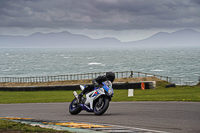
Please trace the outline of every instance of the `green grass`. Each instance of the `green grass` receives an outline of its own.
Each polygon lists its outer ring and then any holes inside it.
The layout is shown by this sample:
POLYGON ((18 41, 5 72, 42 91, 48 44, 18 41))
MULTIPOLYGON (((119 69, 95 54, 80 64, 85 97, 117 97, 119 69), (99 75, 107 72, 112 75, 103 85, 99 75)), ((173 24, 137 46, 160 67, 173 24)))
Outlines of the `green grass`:
MULTIPOLYGON (((73 91, 0 91, 0 103, 41 103, 46 102, 44 103, 53 102, 67 102, 71 101, 74 97, 73 95, 73 91)), ((77 93, 80 93, 80 91, 77 91, 77 93)))
MULTIPOLYGON (((112 100, 113 101, 194 101, 199 102, 200 100, 200 85, 196 86, 178 86, 170 88, 164 88, 167 83, 163 82, 157 82, 157 84, 156 89, 148 89, 144 90, 138 89, 134 89, 134 96, 132 97, 128 97, 128 90, 114 90, 114 96, 112 100)), ((74 98, 73 93, 73 91, 20 91, 0 91, 0 103, 29 103, 58 102, 69 102, 74 98)), ((78 94, 81 91, 77 91, 78 94)))
POLYGON ((38 127, 40 126, 33 126, 26 124, 24 124, 20 123, 7 120, 0 120, 0 132, 14 132, 18 133, 21 132, 19 133, 34 132, 42 132, 49 133, 47 132, 62 133, 60 132, 65 133, 69 133, 71 132, 65 131, 59 131, 51 129, 43 128, 38 127))
POLYGON ((127 97, 127 91, 122 90, 116 91, 115 92, 115 96, 113 97, 113 101, 194 101, 199 102, 200 100, 200 87, 180 87, 170 88, 166 88, 158 87, 160 88, 145 90, 141 90, 135 89, 134 92, 134 96, 132 97, 127 97))

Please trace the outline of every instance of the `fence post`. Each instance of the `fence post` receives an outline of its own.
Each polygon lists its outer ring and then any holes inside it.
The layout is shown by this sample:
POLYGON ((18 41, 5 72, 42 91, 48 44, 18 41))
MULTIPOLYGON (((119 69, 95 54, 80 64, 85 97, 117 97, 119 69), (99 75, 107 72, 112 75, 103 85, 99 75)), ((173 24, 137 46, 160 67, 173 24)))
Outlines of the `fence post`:
POLYGON ((133 71, 131 71, 131 79, 133 76, 133 71))

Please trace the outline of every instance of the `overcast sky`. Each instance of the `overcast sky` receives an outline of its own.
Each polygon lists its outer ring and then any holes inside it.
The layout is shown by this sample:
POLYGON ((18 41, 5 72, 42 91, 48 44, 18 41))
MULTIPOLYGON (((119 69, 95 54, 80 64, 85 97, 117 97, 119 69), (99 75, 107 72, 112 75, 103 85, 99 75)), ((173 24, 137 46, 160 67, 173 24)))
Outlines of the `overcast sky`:
POLYGON ((29 35, 36 32, 40 32, 45 33, 67 31, 78 34, 83 34, 93 38, 110 37, 114 37, 124 42, 127 41, 132 41, 146 38, 160 31, 165 32, 171 32, 183 29, 192 29, 200 31, 200 0, 0 0, 0 35, 29 35))

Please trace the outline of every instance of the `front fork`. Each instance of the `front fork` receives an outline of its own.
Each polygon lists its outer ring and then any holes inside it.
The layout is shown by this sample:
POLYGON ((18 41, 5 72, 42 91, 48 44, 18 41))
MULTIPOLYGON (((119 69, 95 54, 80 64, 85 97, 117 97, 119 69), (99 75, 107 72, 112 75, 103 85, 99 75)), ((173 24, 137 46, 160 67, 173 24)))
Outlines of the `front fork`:
POLYGON ((98 104, 101 105, 102 104, 103 98, 101 97, 100 96, 98 104))
POLYGON ((73 94, 76 99, 77 99, 78 103, 79 103, 78 95, 76 91, 74 91, 73 94))
POLYGON ((103 99, 104 98, 100 97, 98 102, 98 106, 101 106, 103 99))

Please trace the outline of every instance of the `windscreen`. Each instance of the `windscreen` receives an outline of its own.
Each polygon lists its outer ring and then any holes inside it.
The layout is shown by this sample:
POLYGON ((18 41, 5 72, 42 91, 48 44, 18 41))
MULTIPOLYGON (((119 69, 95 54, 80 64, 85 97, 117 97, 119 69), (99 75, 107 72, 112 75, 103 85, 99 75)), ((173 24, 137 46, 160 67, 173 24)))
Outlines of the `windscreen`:
POLYGON ((108 80, 103 82, 109 87, 112 88, 112 83, 108 80))

